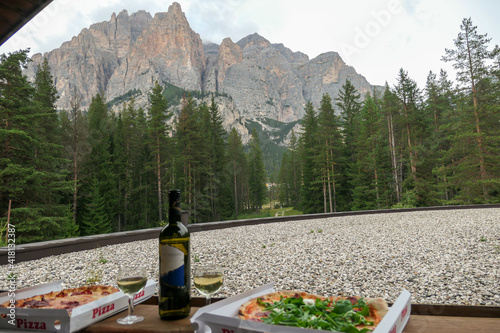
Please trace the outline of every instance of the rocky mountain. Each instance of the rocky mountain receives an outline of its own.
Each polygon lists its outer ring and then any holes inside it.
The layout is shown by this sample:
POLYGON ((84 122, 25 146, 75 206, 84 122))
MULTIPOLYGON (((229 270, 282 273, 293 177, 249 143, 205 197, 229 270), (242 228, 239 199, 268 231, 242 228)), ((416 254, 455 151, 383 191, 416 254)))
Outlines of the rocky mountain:
POLYGON ((334 99, 348 78, 362 95, 374 89, 362 75, 358 74, 353 67, 347 66, 337 52, 328 52, 311 59, 304 53, 291 51, 282 44, 273 44, 258 34, 250 35, 236 42, 226 37, 219 46, 212 43, 203 44, 199 34, 192 30, 179 4, 174 2, 165 13, 158 13, 153 17, 143 10, 130 15, 124 10, 117 15, 113 13, 109 21, 93 24, 59 48, 44 54, 35 54, 27 71, 28 77, 34 78, 36 67, 46 56, 52 69, 56 87, 59 93, 58 107, 69 110, 71 91, 75 88, 82 97, 82 108, 87 108, 92 98, 99 92, 104 93, 109 104, 116 109, 132 95, 141 106, 147 107, 149 92, 156 81, 171 88, 215 94, 226 128, 236 127, 246 142, 249 136, 249 124, 258 125, 277 144, 285 144, 287 133, 282 133, 280 123, 290 129, 298 126, 298 121, 303 117, 305 103, 310 100, 317 108, 324 93, 329 93, 334 99), (280 132, 280 136, 272 135, 272 131, 280 132))

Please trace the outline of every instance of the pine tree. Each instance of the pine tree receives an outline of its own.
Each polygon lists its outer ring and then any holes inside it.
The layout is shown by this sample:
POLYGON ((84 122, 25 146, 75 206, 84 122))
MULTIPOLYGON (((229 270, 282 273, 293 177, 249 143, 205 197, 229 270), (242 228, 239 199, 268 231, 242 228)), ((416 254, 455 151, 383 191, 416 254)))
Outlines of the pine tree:
POLYGON ((60 225, 55 234, 59 233, 58 238, 78 235, 76 222, 72 219, 67 219, 68 204, 67 197, 72 192, 72 183, 65 179, 68 173, 67 167, 67 160, 63 159, 63 147, 61 143, 61 123, 56 110, 57 92, 47 59, 45 57, 43 63, 37 66, 34 84, 35 90, 33 100, 35 108, 34 116, 32 125, 36 139, 34 143, 35 151, 35 157, 33 164, 40 177, 40 183, 44 184, 43 188, 39 190, 38 196, 46 224, 48 220, 53 220, 54 225, 60 225))
POLYGON ((400 113, 403 117, 403 136, 405 140, 408 157, 407 156, 410 166, 410 177, 415 181, 417 177, 417 167, 419 160, 419 148, 417 122, 420 94, 416 82, 409 77, 407 72, 402 69, 400 69, 398 77, 398 82, 395 88, 395 93, 399 100, 400 108, 400 113))
POLYGON ((115 230, 114 226, 116 222, 117 210, 117 196, 116 175, 113 169, 113 152, 114 146, 113 133, 114 125, 108 109, 102 96, 98 94, 93 97, 89 108, 87 117, 88 121, 90 152, 86 157, 84 164, 84 169, 85 179, 82 183, 82 193, 85 197, 85 208, 82 219, 83 224, 82 233, 89 235, 96 230, 103 232, 110 230, 115 230), (97 208, 100 215, 98 219, 94 218, 97 208), (92 225, 89 223, 103 223, 106 225, 92 225), (101 203, 104 207, 100 207, 101 203))
POLYGON ((386 85, 382 99, 382 111, 386 120, 387 128, 387 139, 388 148, 390 153, 392 186, 394 190, 395 199, 396 203, 401 202, 403 193, 403 157, 400 155, 403 150, 403 146, 401 142, 401 133, 397 130, 400 124, 398 109, 399 109, 397 97, 393 91, 386 85))
POLYGON ((283 154, 283 155, 279 171, 278 180, 278 197, 280 202, 286 206, 290 205, 292 194, 292 185, 290 182, 290 176, 293 172, 290 159, 290 152, 288 151, 283 154))
POLYGON ((122 231, 122 228, 126 228, 128 223, 127 217, 128 217, 127 211, 129 184, 130 178, 129 180, 130 168, 127 147, 127 138, 125 133, 123 116, 122 118, 123 108, 114 119, 115 126, 114 133, 113 158, 112 156, 113 169, 116 177, 117 193, 118 194, 117 199, 116 211, 117 215, 116 228, 117 231, 122 231))
POLYGON ((449 165, 453 176, 449 178, 460 190, 454 200, 459 203, 491 202, 498 192, 500 176, 498 172, 499 155, 498 150, 498 100, 493 99, 493 103, 489 102, 492 90, 488 89, 482 89, 491 85, 492 70, 490 61, 495 53, 488 50, 488 45, 491 39, 477 32, 477 27, 472 24, 472 20, 468 18, 463 20, 460 27, 461 31, 454 41, 455 49, 445 49, 446 53, 442 59, 447 62, 452 62, 454 67, 457 71, 457 80, 461 91, 457 105, 456 133, 450 134, 451 147, 446 154, 447 160, 456 162, 449 165), (495 125, 490 127, 490 122, 495 125))
POLYGON ((356 145, 357 139, 357 135, 359 134, 361 105, 360 95, 350 81, 346 79, 346 83, 342 87, 336 100, 336 105, 340 111, 339 120, 343 141, 341 156, 342 156, 343 164, 340 173, 342 176, 340 179, 340 193, 343 199, 342 210, 349 210, 352 200, 351 195, 352 189, 350 184, 352 181, 351 175, 355 172, 354 168, 356 152, 358 148, 356 145))
POLYGON ((434 181, 431 174, 433 166, 431 161, 428 160, 429 150, 428 152, 429 142, 432 132, 432 115, 427 113, 429 110, 423 107, 422 94, 415 81, 408 77, 408 73, 402 69, 399 70, 398 83, 395 88, 395 93, 399 100, 399 108, 402 119, 402 135, 405 146, 405 155, 408 162, 407 173, 403 174, 404 180, 403 184, 405 193, 409 193, 416 198, 414 206, 428 206, 436 204, 436 191, 433 185, 434 181))
POLYGON ((154 155, 154 168, 156 176, 157 205, 158 213, 158 221, 163 221, 164 217, 163 217, 164 175, 164 165, 166 161, 165 151, 168 143, 167 135, 169 129, 167 125, 167 120, 171 115, 168 111, 168 105, 166 100, 162 94, 163 88, 156 82, 149 97, 150 105, 148 123, 148 128, 151 141, 151 149, 154 155))
POLYGON ((151 206, 152 199, 147 196, 148 191, 153 194, 154 187, 149 185, 147 181, 147 175, 151 173, 151 168, 148 168, 152 157, 147 148, 147 139, 148 135, 145 116, 142 109, 136 109, 133 97, 123 107, 117 119, 116 125, 115 144, 115 170, 119 173, 118 182, 119 190, 121 194, 120 200, 120 205, 121 221, 124 229, 138 229, 157 226, 157 223, 150 225, 147 217, 152 216, 155 212, 151 206))
POLYGON ((299 140, 300 149, 300 156, 302 167, 302 179, 300 208, 305 213, 317 213, 323 211, 322 198, 321 181, 316 166, 318 151, 318 125, 316 115, 312 104, 309 100, 305 107, 305 114, 302 121, 303 132, 299 140))
POLYGON ((180 175, 178 178, 178 182, 183 190, 185 200, 186 204, 185 207, 190 210, 191 219, 194 223, 203 221, 205 211, 209 204, 205 193, 201 189, 203 180, 202 176, 205 170, 206 156, 205 141, 202 133, 201 120, 199 109, 192 97, 190 95, 183 97, 182 106, 179 116, 175 135, 177 140, 178 148, 178 155, 177 162, 181 169, 180 175))
MULTIPOLYGON (((154 154, 150 143, 151 141, 148 130, 148 121, 144 109, 139 107, 133 122, 136 126, 132 126, 133 132, 129 141, 130 143, 132 171, 131 179, 132 181, 129 204, 129 216, 132 224, 142 228, 149 228, 159 226, 157 205, 156 184, 157 179, 154 167, 149 167, 154 164, 154 154)), ((172 166, 175 161, 175 154, 171 140, 167 140, 167 146, 170 152, 174 152, 165 164, 167 169, 168 176, 165 177, 169 180, 170 186, 174 186, 174 178, 175 168, 172 166)), ((129 102, 129 109, 131 107, 129 102)))
POLYGON ((301 199, 301 189, 302 181, 301 183, 302 166, 300 161, 299 150, 299 143, 294 131, 292 130, 290 139, 289 150, 289 158, 290 170, 288 174, 288 180, 290 191, 293 195, 291 195, 290 199, 290 203, 292 206, 297 208, 301 199))
POLYGON ((86 118, 80 108, 82 96, 77 91, 75 87, 72 88, 70 100, 71 109, 69 112, 63 111, 61 115, 62 140, 64 148, 64 156, 69 162, 70 177, 73 189, 72 192, 72 213, 73 223, 78 224, 81 208, 79 204, 80 189, 82 181, 81 171, 83 162, 90 151, 90 145, 88 139, 89 132, 86 118))
POLYGON ((239 214, 243 209, 244 196, 245 190, 248 181, 246 177, 247 173, 245 172, 247 169, 245 155, 241 137, 234 127, 230 131, 228 138, 228 171, 230 178, 230 183, 234 209, 234 218, 237 219, 239 214))
POLYGON ((323 194, 324 212, 337 212, 337 189, 339 181, 341 165, 343 164, 341 156, 342 145, 341 140, 341 136, 337 118, 334 112, 331 100, 330 94, 324 94, 320 103, 318 118, 318 135, 319 147, 317 159, 317 164, 320 170, 323 194))
MULTIPOLYGON (((48 146, 46 149, 49 150, 55 149, 60 153, 61 131, 59 126, 59 121, 55 105, 58 98, 56 88, 53 83, 54 81, 47 58, 44 58, 43 62, 37 66, 34 83, 35 89, 34 101, 38 110, 37 115, 37 125, 38 135, 44 138, 48 146)), ((41 152, 39 153, 43 154, 46 152, 41 152)))
POLYGON ((431 71, 428 76, 425 89, 426 93, 426 99, 425 106, 428 115, 432 116, 432 124, 429 139, 429 147, 430 151, 429 158, 429 163, 433 169, 432 172, 435 176, 435 182, 438 193, 437 199, 444 203, 451 199, 453 190, 450 186, 446 172, 445 164, 442 158, 442 152, 449 149, 450 144, 447 138, 447 130, 454 120, 454 118, 447 118, 453 115, 453 108, 454 96, 452 90, 452 83, 448 80, 446 71, 441 70, 439 78, 431 71))
POLYGON ((88 195, 88 199, 86 207, 86 213, 83 218, 82 223, 82 228, 87 235, 92 235, 108 233, 112 232, 112 224, 110 224, 108 207, 105 196, 100 189, 102 186, 101 181, 94 177, 91 183, 91 191, 88 195))
POLYGON ((210 106, 205 108, 201 109, 204 115, 202 115, 204 132, 207 136, 207 146, 208 176, 208 185, 207 189, 209 194, 210 208, 210 221, 219 221, 221 217, 227 214, 228 204, 227 200, 223 200, 228 197, 224 190, 224 186, 228 186, 227 179, 227 175, 225 168, 227 161, 227 149, 225 140, 227 133, 223 126, 223 121, 213 95, 212 94, 210 106))
POLYGON ((248 158, 249 172, 249 178, 248 182, 250 203, 251 207, 255 212, 259 212, 262 208, 267 192, 266 182, 267 178, 259 139, 255 128, 251 131, 250 149, 248 158))

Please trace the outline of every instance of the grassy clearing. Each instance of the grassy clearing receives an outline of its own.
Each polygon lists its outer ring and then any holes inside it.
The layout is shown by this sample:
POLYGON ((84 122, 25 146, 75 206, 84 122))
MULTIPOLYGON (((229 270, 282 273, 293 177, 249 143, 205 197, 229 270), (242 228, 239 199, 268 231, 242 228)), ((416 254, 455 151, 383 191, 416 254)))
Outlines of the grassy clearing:
POLYGON ((237 219, 246 219, 261 218, 270 217, 283 216, 300 215, 304 214, 301 211, 293 209, 293 207, 286 207, 284 208, 275 208, 271 209, 267 208, 268 209, 263 209, 258 213, 253 212, 239 215, 237 219))

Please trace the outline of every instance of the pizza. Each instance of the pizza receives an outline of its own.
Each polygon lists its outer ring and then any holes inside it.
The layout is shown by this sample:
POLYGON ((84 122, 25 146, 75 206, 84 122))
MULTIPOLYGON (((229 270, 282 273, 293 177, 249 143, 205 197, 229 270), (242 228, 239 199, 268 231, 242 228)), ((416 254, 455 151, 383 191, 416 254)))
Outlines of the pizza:
POLYGON ((0 307, 7 307, 14 304, 16 308, 26 308, 49 309, 66 309, 71 315, 71 310, 76 307, 86 304, 119 291, 117 288, 111 286, 97 285, 90 285, 77 288, 73 288, 56 291, 27 298, 15 300, 15 303, 10 300, 0 305, 0 307))
POLYGON ((330 297, 320 296, 298 291, 280 291, 266 294, 243 303, 239 309, 239 317, 243 319, 261 322, 267 324, 291 326, 342 332, 359 332, 363 333, 372 331, 388 311, 388 306, 386 301, 380 298, 344 297, 330 297))

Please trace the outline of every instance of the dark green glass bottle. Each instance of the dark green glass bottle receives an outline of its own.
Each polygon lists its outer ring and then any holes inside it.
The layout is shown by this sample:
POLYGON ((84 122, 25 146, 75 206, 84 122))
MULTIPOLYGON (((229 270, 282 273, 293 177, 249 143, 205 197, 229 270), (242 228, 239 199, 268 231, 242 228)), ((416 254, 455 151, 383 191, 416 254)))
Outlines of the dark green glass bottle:
POLYGON ((190 270, 190 235, 188 229, 181 223, 180 197, 181 190, 169 190, 169 202, 168 225, 161 232, 159 238, 159 312, 161 319, 168 320, 182 319, 190 315, 190 289, 191 285, 190 270))

